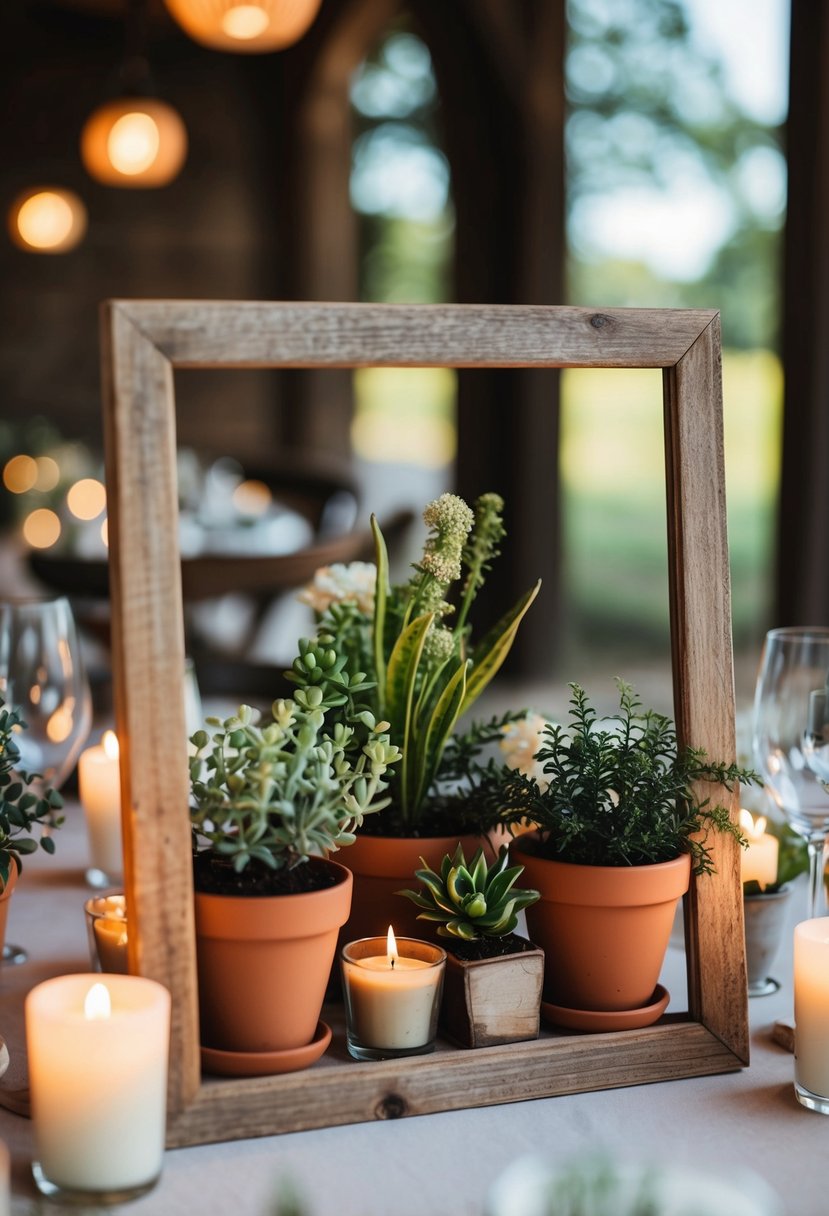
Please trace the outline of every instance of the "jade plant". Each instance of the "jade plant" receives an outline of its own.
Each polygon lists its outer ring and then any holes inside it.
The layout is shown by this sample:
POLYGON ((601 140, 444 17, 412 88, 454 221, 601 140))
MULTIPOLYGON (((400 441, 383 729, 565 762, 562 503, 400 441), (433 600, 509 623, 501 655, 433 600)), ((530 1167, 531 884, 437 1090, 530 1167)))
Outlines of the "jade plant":
MULTIPOLYGON (((447 812, 457 811, 465 799, 449 796, 457 776, 452 770, 452 743, 460 716, 469 710, 503 664, 523 618, 539 591, 537 582, 496 625, 481 637, 472 636, 472 608, 477 594, 499 552, 504 535, 502 498, 495 494, 482 494, 472 510, 460 497, 446 493, 426 507, 423 517, 429 531, 422 554, 406 584, 390 586, 387 547, 377 520, 372 517, 376 559, 374 596, 367 596, 365 566, 322 569, 302 597, 317 610, 320 634, 370 673, 367 706, 376 718, 388 721, 389 738, 401 750, 402 760, 390 780, 391 806, 383 818, 385 831, 395 835, 454 831, 460 827, 458 820, 447 822, 447 812)), ((509 714, 485 727, 472 729, 476 751, 499 738, 502 727, 516 715, 509 714)), ((290 676, 300 687, 326 679, 301 656, 290 676)))
POLYGON ((14 863, 19 873, 23 870, 22 856, 33 853, 39 846, 52 855, 55 851, 55 841, 49 833, 43 834, 43 828, 60 828, 64 817, 57 813, 64 804, 58 791, 48 788, 38 794, 32 787, 40 781, 40 775, 19 770, 20 752, 15 738, 16 732, 28 728, 19 710, 8 706, 0 696, 0 891, 6 887, 14 863), (31 834, 36 825, 42 830, 38 839, 31 834))
POLYGON ((488 867, 482 849, 478 849, 471 862, 467 862, 460 842, 454 855, 444 854, 439 873, 430 869, 424 859, 420 859, 423 867, 414 873, 421 885, 421 891, 406 890, 397 893, 406 897, 420 909, 417 919, 438 924, 437 935, 471 942, 486 937, 504 937, 515 932, 519 912, 540 899, 538 891, 513 888, 523 870, 522 866, 509 867, 508 849, 503 846, 494 862, 488 867))
MULTIPOLYGON (((190 739, 196 750, 190 762, 192 798, 191 821, 196 853, 206 843, 213 857, 244 877, 263 871, 294 870, 313 855, 323 855, 351 843, 365 816, 379 811, 389 800, 383 796, 388 768, 399 760, 399 751, 389 740, 386 722, 377 722, 367 711, 360 711, 353 724, 330 720, 333 701, 349 699, 347 693, 325 695, 319 687, 310 686, 298 692, 295 700, 275 700, 269 717, 259 722, 257 711, 244 705, 229 719, 207 718, 213 733, 201 729, 190 739)), ((322 660, 340 673, 340 687, 357 686, 363 681, 349 677, 335 651, 326 649, 322 660)))
POLYGON ((592 866, 642 865, 670 860, 682 853, 690 853, 695 874, 709 873, 713 868, 709 836, 712 831, 726 833, 745 844, 740 828, 731 821, 728 809, 698 795, 697 782, 732 788, 737 781, 752 783, 757 775, 734 764, 710 761, 702 749, 679 745, 672 721, 652 710, 644 711, 631 685, 617 679, 620 701, 619 712, 600 720, 582 687, 572 683, 571 718, 566 725, 550 724, 543 731, 543 742, 536 755, 546 782, 546 789, 532 776, 517 772, 482 793, 505 808, 502 816, 507 823, 532 823, 540 830, 544 855, 557 860, 592 866))

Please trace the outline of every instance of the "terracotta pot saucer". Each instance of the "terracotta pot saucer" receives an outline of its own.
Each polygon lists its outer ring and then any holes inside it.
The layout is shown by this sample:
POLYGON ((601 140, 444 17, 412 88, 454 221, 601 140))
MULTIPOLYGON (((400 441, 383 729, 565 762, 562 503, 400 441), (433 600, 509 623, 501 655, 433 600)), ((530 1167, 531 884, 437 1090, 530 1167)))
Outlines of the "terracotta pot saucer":
POLYGON ((666 1009, 670 998, 668 990, 658 983, 651 1001, 646 1005, 629 1010, 611 1011, 577 1010, 560 1006, 542 1000, 541 1007, 542 1016, 549 1022, 558 1027, 594 1033, 643 1028, 656 1022, 666 1009))
POLYGON ((242 1052, 226 1051, 202 1046, 200 1050, 203 1070, 215 1075, 245 1077, 282 1074, 303 1069, 316 1062, 324 1053, 331 1041, 332 1029, 324 1022, 320 1020, 311 1043, 298 1048, 268 1052, 242 1052))

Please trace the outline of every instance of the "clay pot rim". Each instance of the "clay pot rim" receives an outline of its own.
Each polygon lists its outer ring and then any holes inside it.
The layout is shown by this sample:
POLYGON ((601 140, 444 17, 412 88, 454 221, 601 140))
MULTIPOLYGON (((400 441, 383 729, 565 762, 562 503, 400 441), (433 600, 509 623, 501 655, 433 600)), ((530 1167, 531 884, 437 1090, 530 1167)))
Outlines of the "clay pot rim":
POLYGON ((292 911, 301 909, 304 903, 312 902, 316 904, 327 897, 331 902, 338 902, 342 895, 343 884, 350 886, 354 883, 352 872, 342 864, 331 859, 311 857, 306 864, 312 865, 318 869, 335 870, 337 880, 333 885, 310 891, 269 895, 232 895, 215 892, 206 892, 194 889, 194 897, 197 903, 202 901, 219 903, 229 912, 240 910, 261 909, 263 913, 277 907, 285 908, 290 907, 292 911))
POLYGON ((587 888, 592 887, 602 890, 602 903, 608 906, 644 904, 678 898, 687 891, 690 882, 691 858, 690 853, 681 853, 671 860, 634 866, 595 866, 544 857, 534 851, 533 846, 539 839, 539 833, 528 833, 517 838, 511 847, 519 863, 524 865, 524 877, 528 884, 542 890, 542 900, 548 898, 555 902, 582 905, 595 902, 587 894, 587 888), (643 879, 647 882, 651 892, 644 898, 643 879), (540 885, 538 880, 543 873, 549 876, 547 883, 540 885), (548 887, 548 895, 542 888, 544 884, 548 887))
POLYGON ((484 839, 473 832, 429 837, 362 835, 358 833, 356 842, 347 848, 347 856, 359 857, 359 873, 366 877, 378 877, 409 881, 413 878, 412 856, 419 857, 421 853, 454 853, 459 842, 484 839))

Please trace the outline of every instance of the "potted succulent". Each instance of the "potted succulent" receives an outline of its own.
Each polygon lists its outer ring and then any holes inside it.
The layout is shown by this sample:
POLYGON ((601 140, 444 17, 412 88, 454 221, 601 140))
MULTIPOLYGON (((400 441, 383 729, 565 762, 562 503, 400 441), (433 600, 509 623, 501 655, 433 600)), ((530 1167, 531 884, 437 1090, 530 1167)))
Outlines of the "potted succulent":
POLYGON ((506 822, 529 821, 538 828, 514 840, 510 853, 526 867, 523 879, 541 892, 541 899, 527 910, 528 932, 546 953, 544 1014, 561 1024, 591 1030, 644 1026, 657 1019, 667 1003, 667 993, 656 989, 678 900, 688 888, 691 870, 700 875, 713 870, 709 832, 727 832, 742 843, 742 834, 725 807, 699 798, 694 783, 706 782, 731 788, 736 781, 754 777, 734 764, 712 763, 700 749, 679 747, 671 720, 653 711, 644 711, 631 686, 619 680, 620 708, 611 718, 599 720, 583 689, 573 683, 569 724, 545 727, 543 745, 537 753, 547 784, 543 790, 534 777, 516 772, 487 796, 501 799, 506 822))
POLYGON ((192 738, 191 781, 197 957, 203 1060, 212 1071, 271 1072, 303 1067, 323 1051, 331 1034, 317 1025, 339 930, 348 917, 352 884, 351 872, 326 856, 352 841, 365 816, 383 809, 386 770, 400 758, 386 731, 366 710, 350 711, 366 683, 361 673, 348 670, 345 659, 330 648, 320 653, 320 662, 337 675, 336 690, 299 689, 294 700, 275 701, 268 719, 259 722, 254 710, 244 705, 229 720, 206 719, 213 732, 199 731, 192 738))
POLYGON ((507 847, 502 847, 496 860, 489 866, 480 847, 469 864, 459 843, 453 855, 445 854, 438 870, 431 870, 424 860, 415 874, 421 889, 400 891, 418 910, 417 919, 438 926, 437 935, 448 939, 441 1021, 444 1032, 465 1047, 480 1047, 532 1039, 538 1035, 544 968, 544 953, 533 943, 515 933, 519 912, 538 900, 539 892, 514 887, 523 870, 521 866, 510 867, 507 847))
MULTIPOLYGON (((504 536, 502 500, 494 493, 481 496, 472 509, 458 496, 445 494, 427 506, 423 517, 429 531, 422 554, 407 583, 390 587, 387 548, 376 519, 372 519, 376 551, 376 567, 323 568, 303 596, 318 614, 318 644, 332 644, 370 674, 366 705, 377 720, 387 720, 390 739, 403 756, 390 778, 388 806, 360 831, 346 862, 355 874, 354 905, 348 933, 368 937, 385 929, 396 906, 397 931, 411 936, 416 930, 414 913, 401 908, 394 894, 413 872, 421 855, 432 868, 460 842, 470 854, 494 820, 483 816, 475 794, 476 758, 486 745, 499 740, 503 726, 517 715, 509 714, 457 731, 459 719, 475 702, 504 662, 523 617, 540 590, 535 584, 491 630, 478 640, 472 637, 471 609, 504 536)), ((300 689, 326 682, 313 650, 301 651, 289 676, 300 689)))
POLYGON ((0 954, 4 944, 9 901, 23 867, 22 857, 35 851, 39 846, 52 855, 55 850, 55 841, 49 833, 41 834, 38 841, 31 834, 34 827, 54 829, 61 826, 64 817, 56 813, 64 804, 57 790, 47 789, 38 794, 30 787, 39 780, 39 774, 29 774, 18 769, 20 754, 14 735, 27 727, 18 709, 8 707, 0 695, 0 954))

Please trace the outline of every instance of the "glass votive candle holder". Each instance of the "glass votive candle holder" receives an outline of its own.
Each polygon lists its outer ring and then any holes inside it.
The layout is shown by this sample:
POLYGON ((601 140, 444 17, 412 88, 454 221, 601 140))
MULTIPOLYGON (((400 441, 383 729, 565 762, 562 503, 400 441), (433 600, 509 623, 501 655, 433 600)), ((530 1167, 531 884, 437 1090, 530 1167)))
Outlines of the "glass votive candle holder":
POLYGON ((399 938, 389 951, 389 939, 381 937, 359 939, 342 948, 341 957, 348 1051, 357 1060, 376 1060, 431 1053, 434 1049, 443 984, 446 954, 440 947, 411 938, 399 938))
POLYGON ((115 974, 128 974, 127 920, 125 895, 119 891, 110 894, 87 899, 84 905, 91 964, 94 971, 115 974))

